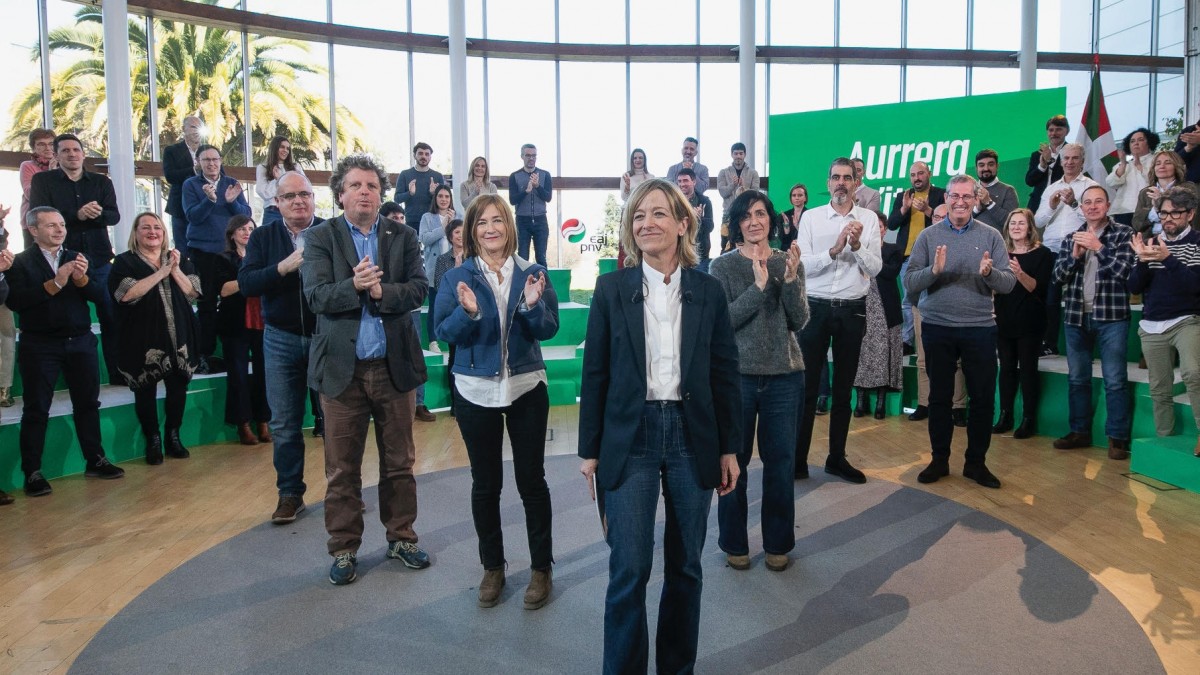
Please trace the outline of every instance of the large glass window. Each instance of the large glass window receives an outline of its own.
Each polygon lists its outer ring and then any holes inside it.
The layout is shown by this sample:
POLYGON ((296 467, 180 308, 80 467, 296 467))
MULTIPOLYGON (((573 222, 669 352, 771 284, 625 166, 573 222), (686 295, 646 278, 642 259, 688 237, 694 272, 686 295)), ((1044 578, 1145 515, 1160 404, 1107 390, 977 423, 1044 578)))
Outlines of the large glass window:
POLYGON ((1158 19, 1159 33, 1159 46, 1158 55, 1180 57, 1184 55, 1185 42, 1184 37, 1185 14, 1183 0, 1159 0, 1160 11, 1158 19))
POLYGON ((562 174, 570 176, 619 176, 627 167, 626 131, 625 68, 624 63, 600 63, 562 62, 561 66, 562 145, 562 174))
MULTIPOLYGON (((967 0, 907 0, 907 48, 917 48, 966 49, 967 13, 967 0)), ((843 14, 843 20, 848 15, 843 14)))
MULTIPOLYGON (((277 134, 287 135, 291 140, 293 152, 306 168, 329 169, 331 156, 329 103, 328 45, 250 34, 248 41, 250 60, 250 97, 252 145, 254 156, 247 161, 241 158, 242 109, 240 90, 230 98, 236 105, 237 129, 232 130, 231 139, 237 143, 226 153, 226 164, 254 165, 263 161, 270 138, 277 134)), ((365 131, 356 116, 339 102, 338 125, 338 153, 344 155, 366 146, 365 131)), ((213 124, 206 115, 206 123, 213 124)))
POLYGON ((1011 92, 1020 90, 1020 70, 1013 68, 987 68, 977 67, 972 69, 971 95, 1011 92))
POLYGON ((632 44, 695 44, 697 24, 695 0, 656 0, 652 2, 630 2, 630 40, 632 44))
POLYGON ((906 101, 914 101, 958 97, 966 95, 965 67, 908 66, 906 76, 906 101))
POLYGON ((326 0, 245 0, 247 11, 310 21, 326 22, 328 18, 326 0))
POLYGON ((1152 4, 1148 2, 1111 2, 1101 7, 1100 20, 1099 48, 1101 53, 1130 54, 1149 54, 1151 44, 1152 4))
POLYGON ((770 16, 771 23, 770 44, 775 45, 818 46, 833 46, 835 42, 834 27, 834 0, 810 0, 804 3, 785 0, 772 0, 770 16))
POLYGON ((898 102, 900 91, 899 81, 900 67, 883 65, 842 65, 839 74, 839 95, 838 102, 839 108, 898 102))
MULTIPOLYGON (((337 45, 334 49, 334 82, 338 105, 350 114, 338 118, 339 128, 352 125, 357 129, 358 147, 375 154, 390 171, 397 172, 410 164, 407 70, 407 52, 337 45), (383 74, 373 86, 367 86, 364 82, 376 80, 375 72, 383 74)), ((354 148, 353 144, 350 148, 339 147, 339 155, 349 154, 354 148)), ((449 146, 435 147, 442 155, 449 155, 449 146)))
MULTIPOLYGON (((1136 128, 1146 126, 1149 121, 1149 112, 1148 108, 1150 75, 1141 73, 1103 72, 1101 78, 1105 99, 1105 103, 1114 136, 1120 138, 1136 128)), ((1082 119, 1082 108, 1078 118, 1082 119)))
MULTIPOLYGON (((555 0, 487 0, 487 38, 494 39, 553 43, 555 39, 555 0)), ((570 3, 560 3, 569 14, 570 3)), ((414 24, 417 19, 414 13, 414 24)), ((447 13, 442 8, 442 14, 447 13)))
MULTIPOLYGON (((1006 50, 1017 51, 1020 47, 1021 0, 973 0, 973 48, 980 50, 1006 50)), ((910 22, 912 15, 910 9, 910 22)))
MULTIPOLYGON (((430 166, 443 174, 452 172, 452 152, 450 110, 449 57, 442 54, 427 54, 415 53, 413 57, 413 97, 415 110, 414 129, 416 141, 430 144, 434 150, 430 166)), ((406 151, 404 162, 396 166, 403 168, 411 165, 411 153, 406 151)))
POLYGON ((333 22, 340 25, 372 28, 381 30, 400 31, 408 31, 406 0, 398 0, 382 7, 377 0, 337 0, 333 5, 333 22))
POLYGON ((493 176, 506 176, 521 167, 521 145, 531 143, 537 147, 538 155, 537 165, 558 177, 556 161, 557 154, 554 63, 546 61, 503 59, 489 59, 488 66, 489 85, 490 143, 490 162, 493 176))
POLYGON ((864 47, 900 47, 901 7, 900 0, 841 0, 840 5, 841 18, 839 46, 864 47))
POLYGON ((1184 111, 1185 89, 1185 81, 1183 75, 1158 75, 1155 119, 1153 119, 1151 128, 1158 131, 1165 130, 1167 120, 1182 115, 1184 127, 1195 122, 1195 111, 1184 111))
MULTIPOLYGON (((696 90, 696 68, 694 64, 667 63, 632 63, 630 69, 630 85, 631 137, 633 146, 646 150, 649 171, 657 176, 665 176, 670 166, 681 161, 682 140, 689 136, 699 137, 695 112, 696 90)), ((719 149, 701 138, 700 160, 709 166, 720 157, 719 149)))
MULTIPOLYGON (((559 2, 559 35, 562 43, 609 44, 625 44, 625 10, 624 3, 602 2, 559 2)), ((489 0, 489 5, 495 0, 489 0)))
MULTIPOLYGON (((727 0, 699 0, 700 9, 699 14, 700 44, 729 44, 736 45, 740 43, 740 3, 727 0)), ((766 34, 761 18, 756 23, 756 32, 759 37, 759 44, 763 42, 762 36, 766 34)), ((760 13, 765 6, 765 2, 759 1, 757 9, 760 13)))

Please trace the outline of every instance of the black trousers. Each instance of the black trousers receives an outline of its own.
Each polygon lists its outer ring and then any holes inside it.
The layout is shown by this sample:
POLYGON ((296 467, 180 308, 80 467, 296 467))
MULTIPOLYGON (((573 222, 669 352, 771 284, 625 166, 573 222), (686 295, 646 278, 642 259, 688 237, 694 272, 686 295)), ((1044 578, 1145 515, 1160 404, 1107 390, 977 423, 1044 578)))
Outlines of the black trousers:
MULTIPOLYGON (((850 400, 854 379, 857 373, 863 335, 865 330, 865 300, 831 301, 820 298, 809 297, 810 320, 800 334, 800 344, 806 369, 818 373, 826 361, 831 344, 833 353, 832 372, 832 390, 829 420, 829 450, 827 462, 845 457, 845 450, 851 416, 850 400)), ((803 407, 796 442, 796 469, 807 464, 814 423, 820 378, 806 378, 803 407)))
POLYGON ((966 463, 983 463, 990 445, 994 412, 994 396, 996 384, 996 327, 952 327, 925 322, 922 327, 922 340, 926 358, 926 368, 930 382, 928 429, 933 459, 949 459, 954 431, 951 409, 955 374, 961 361, 969 399, 967 433, 966 463))
POLYGON ((1038 366, 1042 340, 1042 336, 1027 336, 1016 338, 998 337, 997 342, 999 361, 999 386, 1000 406, 1002 411, 1014 411, 1015 400, 1019 385, 1022 397, 1024 417, 1036 418, 1040 395, 1040 384, 1038 366))
POLYGON ((266 399, 265 372, 263 349, 263 331, 249 328, 240 329, 221 333, 223 352, 227 367, 227 386, 225 420, 227 424, 236 425, 243 423, 268 422, 271 418, 271 412, 266 399))
POLYGON ((101 443, 99 409, 99 371, 96 336, 90 332, 71 338, 52 338, 39 336, 26 332, 21 335, 17 359, 24 388, 20 436, 22 469, 26 476, 40 470, 54 388, 60 373, 64 376, 69 390, 74 425, 83 456, 90 466, 105 456, 101 443))
MULTIPOLYGON (((181 427, 185 410, 187 390, 190 376, 174 369, 164 377, 165 393, 165 430, 177 430, 181 427)), ((144 435, 148 437, 159 433, 159 418, 157 408, 157 381, 142 387, 133 389, 134 396, 135 412, 144 435)))
POLYGON ((511 444, 516 485, 524 506, 532 569, 548 569, 552 563, 552 513, 550 495, 544 472, 545 441, 549 404, 546 385, 539 383, 537 387, 518 398, 509 407, 493 408, 479 406, 456 394, 456 417, 470 460, 472 479, 472 514, 478 538, 481 563, 486 570, 503 569, 506 563, 502 532, 500 498, 503 485, 503 434, 506 426, 511 444))
POLYGON ((197 313, 199 324, 197 339, 197 348, 201 357, 207 358, 215 354, 217 339, 217 306, 220 292, 218 272, 221 259, 219 254, 205 252, 194 248, 189 250, 189 255, 201 283, 201 295, 197 302, 197 313))

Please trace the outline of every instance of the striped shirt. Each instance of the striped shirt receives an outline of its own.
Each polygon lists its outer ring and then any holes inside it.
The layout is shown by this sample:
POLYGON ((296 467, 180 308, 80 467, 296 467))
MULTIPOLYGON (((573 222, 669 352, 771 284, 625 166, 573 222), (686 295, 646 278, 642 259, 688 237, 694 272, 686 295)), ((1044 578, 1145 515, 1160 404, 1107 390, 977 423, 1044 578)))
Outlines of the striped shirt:
POLYGON ((1200 233, 1189 227, 1174 240, 1164 240, 1170 252, 1169 256, 1161 262, 1137 262, 1130 273, 1127 286, 1129 292, 1143 294, 1143 316, 1145 321, 1160 322, 1200 314, 1200 233))

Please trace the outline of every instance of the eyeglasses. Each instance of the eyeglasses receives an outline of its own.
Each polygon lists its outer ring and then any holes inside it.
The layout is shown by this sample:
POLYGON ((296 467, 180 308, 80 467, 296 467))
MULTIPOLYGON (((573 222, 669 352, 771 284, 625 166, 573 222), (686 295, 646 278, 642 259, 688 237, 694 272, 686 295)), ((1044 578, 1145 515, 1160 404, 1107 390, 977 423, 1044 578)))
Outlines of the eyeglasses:
POLYGON ((1190 212, 1186 210, 1174 210, 1168 211, 1160 210, 1159 213, 1160 218, 1171 219, 1182 218, 1190 212))
POLYGON ((306 191, 302 191, 298 192, 293 192, 276 195, 276 200, 286 201, 288 202, 293 201, 298 198, 304 200, 314 197, 314 193, 306 191))
POLYGON ((974 194, 961 194, 947 193, 946 197, 947 201, 954 202, 963 202, 972 201, 976 198, 974 194))

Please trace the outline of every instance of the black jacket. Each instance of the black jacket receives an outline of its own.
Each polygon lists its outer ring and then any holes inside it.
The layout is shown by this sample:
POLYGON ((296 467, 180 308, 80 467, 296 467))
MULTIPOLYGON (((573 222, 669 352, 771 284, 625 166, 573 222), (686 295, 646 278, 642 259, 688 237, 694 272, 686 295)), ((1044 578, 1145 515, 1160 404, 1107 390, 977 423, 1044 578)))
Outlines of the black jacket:
POLYGON ((903 321, 901 306, 901 295, 898 283, 899 273, 904 261, 903 246, 898 243, 893 244, 881 243, 881 249, 882 267, 876 278, 888 328, 900 325, 903 321))
MULTIPOLYGON (((241 294, 246 297, 260 296, 265 325, 297 335, 311 336, 316 326, 316 316, 310 309, 303 292, 299 270, 281 277, 277 270, 278 263, 289 256, 295 249, 286 225, 281 220, 258 228, 253 231, 246 248, 246 253, 237 277, 241 294)), ((307 233, 323 221, 315 217, 313 223, 308 227, 307 233)))
POLYGON ((166 147, 163 151, 162 164, 163 172, 170 187, 167 200, 166 212, 178 220, 187 220, 182 204, 183 183, 188 179, 196 175, 195 166, 191 153, 184 140, 166 147))
MULTIPOLYGON (((89 332, 92 325, 91 312, 88 302, 103 303, 106 290, 89 279, 85 286, 79 287, 71 280, 61 289, 52 294, 46 288, 46 282, 53 279, 55 275, 39 247, 33 246, 16 255, 12 267, 5 274, 10 289, 6 303, 16 315, 23 335, 51 338, 67 338, 78 337, 89 332)), ((73 260, 78 252, 62 248, 60 261, 73 260)))
POLYGON ((1062 178, 1063 169, 1059 160, 1056 156, 1047 170, 1050 176, 1047 180, 1047 172, 1040 171, 1040 151, 1035 151, 1031 155, 1025 181, 1027 185, 1033 188, 1026 207, 1036 213, 1045 188, 1050 184, 1062 178))
POLYGON ((88 259, 90 266, 95 267, 110 263, 114 256, 107 228, 118 223, 120 218, 114 187, 110 179, 102 174, 84 171, 79 181, 72 181, 61 168, 36 173, 32 179, 30 191, 30 207, 50 206, 59 211, 63 217, 67 228, 67 237, 63 243, 64 247, 83 253, 88 259), (103 213, 96 218, 83 220, 78 217, 78 211, 83 205, 95 200, 103 209, 103 213))

